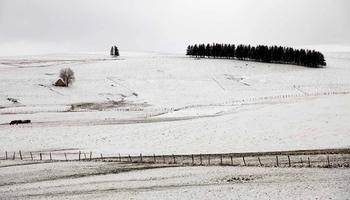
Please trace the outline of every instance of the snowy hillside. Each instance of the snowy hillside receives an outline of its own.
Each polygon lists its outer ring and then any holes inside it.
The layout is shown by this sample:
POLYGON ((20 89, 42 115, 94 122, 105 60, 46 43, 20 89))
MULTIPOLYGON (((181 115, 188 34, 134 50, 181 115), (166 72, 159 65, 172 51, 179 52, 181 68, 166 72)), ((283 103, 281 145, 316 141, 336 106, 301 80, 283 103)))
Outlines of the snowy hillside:
POLYGON ((51 55, 19 57, 0 57, 0 151, 26 151, 76 148, 106 153, 137 154, 141 152, 146 154, 161 153, 201 153, 326 148, 349 147, 350 117, 350 53, 338 53, 326 54, 327 67, 316 69, 290 65, 272 64, 220 59, 198 59, 177 55, 122 53, 117 59, 101 54, 51 55), (70 88, 59 88, 52 85, 58 78, 58 70, 65 67, 72 68, 76 76, 76 81, 70 88), (33 124, 13 126, 7 124, 14 119, 31 119, 33 124))
POLYGON ((206 167, 202 166, 192 167, 185 167, 139 170, 142 166, 124 166, 126 164, 102 162, 58 162, 30 165, 23 165, 7 168, 2 168, 0 193, 3 199, 72 199, 76 200, 97 199, 182 199, 186 200, 199 199, 207 200, 230 199, 347 199, 350 192, 348 188, 350 173, 349 169, 287 168, 241 167, 206 167), (119 169, 119 172, 130 171, 122 173, 116 173, 119 169))

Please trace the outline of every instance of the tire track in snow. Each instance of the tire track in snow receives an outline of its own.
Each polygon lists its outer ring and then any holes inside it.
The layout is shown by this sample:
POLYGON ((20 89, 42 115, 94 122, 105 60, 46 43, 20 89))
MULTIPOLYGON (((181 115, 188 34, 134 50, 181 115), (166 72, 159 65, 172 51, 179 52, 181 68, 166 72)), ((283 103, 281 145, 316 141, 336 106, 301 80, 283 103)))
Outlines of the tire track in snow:
POLYGON ((221 89, 225 91, 225 88, 213 77, 212 79, 221 89))

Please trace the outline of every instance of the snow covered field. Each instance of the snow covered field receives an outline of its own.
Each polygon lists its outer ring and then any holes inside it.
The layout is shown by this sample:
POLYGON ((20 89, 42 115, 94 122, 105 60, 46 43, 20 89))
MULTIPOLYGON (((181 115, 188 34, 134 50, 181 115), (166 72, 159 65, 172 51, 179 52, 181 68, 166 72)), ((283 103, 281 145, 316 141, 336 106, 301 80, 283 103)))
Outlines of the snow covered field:
POLYGON ((77 148, 83 150, 111 154, 119 153, 126 154, 147 154, 214 153, 252 151, 289 150, 301 149, 350 147, 350 78, 350 53, 326 53, 327 68, 315 69, 289 65, 271 64, 219 59, 198 59, 177 55, 169 55, 149 53, 127 53, 121 52, 122 56, 115 59, 102 54, 50 55, 18 57, 0 57, 0 151, 33 151, 77 148), (76 76, 76 82, 69 88, 58 88, 51 85, 57 80, 59 70, 65 67, 72 68, 76 76), (33 124, 13 126, 7 124, 14 119, 31 119, 33 124))
POLYGON ((59 163, 48 163, 0 168, 0 189, 1 199, 186 199, 314 199, 347 199, 350 195, 349 185, 350 175, 350 169, 290 168, 230 167, 183 167, 137 170, 143 166, 125 166, 125 164, 94 162, 63 162, 59 163), (130 172, 119 173, 124 170, 130 172))

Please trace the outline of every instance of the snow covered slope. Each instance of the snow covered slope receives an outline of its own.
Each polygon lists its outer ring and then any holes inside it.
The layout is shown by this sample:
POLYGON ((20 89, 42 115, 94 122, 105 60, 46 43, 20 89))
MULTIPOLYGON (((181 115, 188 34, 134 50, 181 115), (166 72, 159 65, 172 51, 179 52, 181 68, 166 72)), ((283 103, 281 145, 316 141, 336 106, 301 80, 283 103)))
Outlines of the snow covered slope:
POLYGON ((206 199, 214 200, 219 199, 347 199, 350 194, 348 187, 350 175, 350 169, 290 168, 233 167, 184 167, 153 169, 132 171, 141 167, 130 167, 114 163, 88 162, 66 162, 62 163, 52 163, 29 165, 22 165, 1 169, 0 178, 0 193, 3 199, 121 199, 206 199), (120 173, 124 170, 131 172, 120 173))
POLYGON ((22 57, 0 57, 0 151, 25 151, 54 149, 77 148, 107 153, 146 153, 201 153, 326 148, 350 147, 350 115, 350 53, 334 53, 326 55, 328 67, 316 69, 297 66, 217 59, 198 59, 177 55, 134 53, 122 53, 117 59, 101 54, 49 55, 22 57), (58 88, 51 85, 57 80, 59 70, 65 67, 72 68, 76 76, 76 81, 70 88, 58 88), (7 125, 13 119, 31 119, 33 124, 13 126, 7 125))

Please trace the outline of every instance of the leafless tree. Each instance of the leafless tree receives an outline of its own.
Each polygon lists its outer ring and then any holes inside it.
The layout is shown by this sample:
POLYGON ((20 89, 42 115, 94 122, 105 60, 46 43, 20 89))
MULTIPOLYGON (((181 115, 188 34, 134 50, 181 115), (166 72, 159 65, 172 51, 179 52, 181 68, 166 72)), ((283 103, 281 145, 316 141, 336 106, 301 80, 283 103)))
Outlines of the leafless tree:
POLYGON ((59 77, 63 80, 67 87, 70 85, 68 84, 71 84, 75 79, 73 70, 69 68, 65 68, 60 70, 60 74, 59 77))

